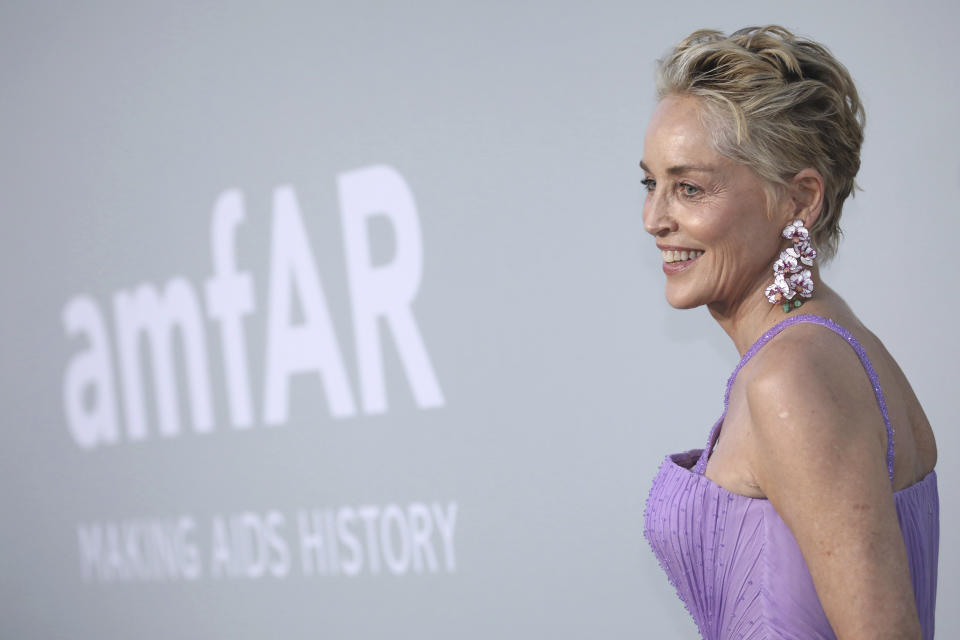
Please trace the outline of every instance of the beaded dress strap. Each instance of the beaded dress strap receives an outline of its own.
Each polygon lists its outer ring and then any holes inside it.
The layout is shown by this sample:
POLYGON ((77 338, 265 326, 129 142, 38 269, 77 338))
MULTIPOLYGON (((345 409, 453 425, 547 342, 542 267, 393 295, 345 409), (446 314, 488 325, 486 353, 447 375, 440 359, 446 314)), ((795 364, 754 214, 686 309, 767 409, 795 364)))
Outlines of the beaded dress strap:
POLYGON ((863 347, 849 331, 828 318, 808 313, 792 316, 778 323, 762 335, 746 352, 728 379, 724 400, 724 408, 723 413, 711 430, 707 443, 701 454, 693 471, 702 475, 705 471, 708 459, 712 451, 728 409, 731 389, 737 375, 744 365, 771 339, 788 326, 801 322, 808 322, 823 325, 844 338, 855 350, 871 381, 886 427, 888 439, 887 458, 888 473, 892 486, 894 475, 894 430, 891 425, 884 397, 878 377, 863 347))

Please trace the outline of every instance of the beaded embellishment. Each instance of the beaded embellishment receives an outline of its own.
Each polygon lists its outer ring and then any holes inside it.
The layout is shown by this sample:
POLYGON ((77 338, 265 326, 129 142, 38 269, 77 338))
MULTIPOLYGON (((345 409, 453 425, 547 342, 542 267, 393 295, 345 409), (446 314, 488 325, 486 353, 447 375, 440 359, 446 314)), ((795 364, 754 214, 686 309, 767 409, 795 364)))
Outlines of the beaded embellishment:
POLYGON ((774 282, 764 290, 767 298, 772 304, 782 304, 783 312, 788 312, 802 305, 802 298, 811 298, 814 286, 811 276, 811 271, 803 266, 812 266, 817 253, 809 241, 809 233, 803 224, 802 220, 798 218, 782 230, 782 236, 793 241, 793 246, 781 251, 779 259, 773 264, 774 282))

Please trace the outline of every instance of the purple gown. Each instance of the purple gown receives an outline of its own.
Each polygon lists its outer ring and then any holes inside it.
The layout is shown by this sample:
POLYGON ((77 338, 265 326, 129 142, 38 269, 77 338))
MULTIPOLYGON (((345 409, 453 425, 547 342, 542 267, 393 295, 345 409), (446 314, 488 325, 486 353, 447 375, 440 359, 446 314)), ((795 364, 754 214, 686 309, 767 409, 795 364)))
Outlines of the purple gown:
MULTIPOLYGON (((738 372, 763 345, 787 326, 799 322, 812 322, 825 326, 845 338, 856 351, 874 387, 888 435, 887 467, 893 484, 894 437, 879 380, 863 348, 847 330, 828 319, 808 313, 790 317, 771 328, 748 350, 728 380, 723 413, 711 431, 706 448, 668 455, 661 465, 646 502, 644 533, 656 557, 705 640, 731 640, 788 639, 807 640, 836 638, 817 596, 809 570, 792 533, 767 499, 743 496, 724 489, 703 475, 728 407, 730 390, 738 372)), ((916 605, 925 640, 933 639, 939 542, 939 504, 936 474, 933 470, 917 483, 892 494, 906 548, 916 605)))

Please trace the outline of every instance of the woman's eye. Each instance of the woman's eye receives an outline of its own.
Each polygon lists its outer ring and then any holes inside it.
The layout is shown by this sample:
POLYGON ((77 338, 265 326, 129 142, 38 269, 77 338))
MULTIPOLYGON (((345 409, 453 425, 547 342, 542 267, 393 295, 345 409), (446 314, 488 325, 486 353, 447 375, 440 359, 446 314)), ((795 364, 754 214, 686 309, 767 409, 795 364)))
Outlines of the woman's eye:
POLYGON ((642 186, 649 192, 653 191, 656 185, 656 181, 649 178, 647 178, 641 181, 642 186))
POLYGON ((698 194, 700 190, 699 188, 693 185, 686 183, 681 183, 681 188, 683 191, 684 195, 689 196, 694 196, 698 194))

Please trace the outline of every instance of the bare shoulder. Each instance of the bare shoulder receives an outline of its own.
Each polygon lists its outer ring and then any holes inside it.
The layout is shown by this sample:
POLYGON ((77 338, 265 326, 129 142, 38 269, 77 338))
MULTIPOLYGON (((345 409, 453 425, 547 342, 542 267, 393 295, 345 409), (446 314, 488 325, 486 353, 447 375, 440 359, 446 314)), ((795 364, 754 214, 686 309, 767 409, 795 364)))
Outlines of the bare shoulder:
MULTIPOLYGON (((756 354, 744 371, 751 425, 762 443, 789 436, 791 432, 782 432, 775 415, 765 417, 764 408, 777 414, 790 410, 784 402, 806 403, 808 411, 815 411, 819 420, 809 420, 806 430, 796 435, 811 437, 855 437, 868 454, 874 455, 874 447, 880 447, 880 459, 885 469, 887 433, 873 385, 856 351, 843 336, 816 324, 802 322, 778 334, 756 354), (782 389, 793 389, 789 398, 782 397, 782 389), (813 429, 820 423, 826 431, 820 433, 813 429)), ((930 423, 906 376, 879 338, 857 321, 849 319, 844 324, 855 336, 867 354, 879 378, 890 422, 895 431, 895 488, 899 490, 920 481, 936 466, 937 447, 930 423)), ((758 487, 763 484, 760 479, 765 451, 756 451, 751 457, 751 473, 758 487)), ((819 443, 827 447, 831 442, 825 439, 819 443)), ((795 407, 793 415, 802 409, 795 407)))
POLYGON ((749 371, 744 371, 748 398, 751 409, 768 408, 775 402, 853 412, 875 401, 872 385, 857 354, 843 337, 816 324, 806 323, 797 325, 776 335, 751 359, 749 371))
POLYGON ((746 398, 755 449, 753 472, 760 489, 773 501, 777 500, 776 491, 807 486, 812 487, 810 476, 831 477, 836 481, 843 481, 839 476, 878 477, 888 482, 886 470, 886 435, 872 385, 856 353, 842 336, 816 325, 793 326, 789 332, 781 332, 758 352, 744 381, 746 398))
POLYGON ((763 379, 764 377, 781 375, 785 372, 798 372, 794 375, 811 374, 821 377, 827 375, 841 367, 848 372, 856 371, 866 376, 858 357, 844 337, 816 323, 798 323, 774 336, 750 361, 752 371, 749 378, 763 379))
POLYGON ((829 621, 839 636, 878 637, 881 630, 907 629, 916 618, 907 558, 894 504, 886 462, 886 435, 871 384, 856 354, 843 337, 817 326, 799 326, 775 336, 755 357, 757 361, 744 380, 744 391, 755 448, 754 474, 763 493, 792 532, 808 566, 829 621))

